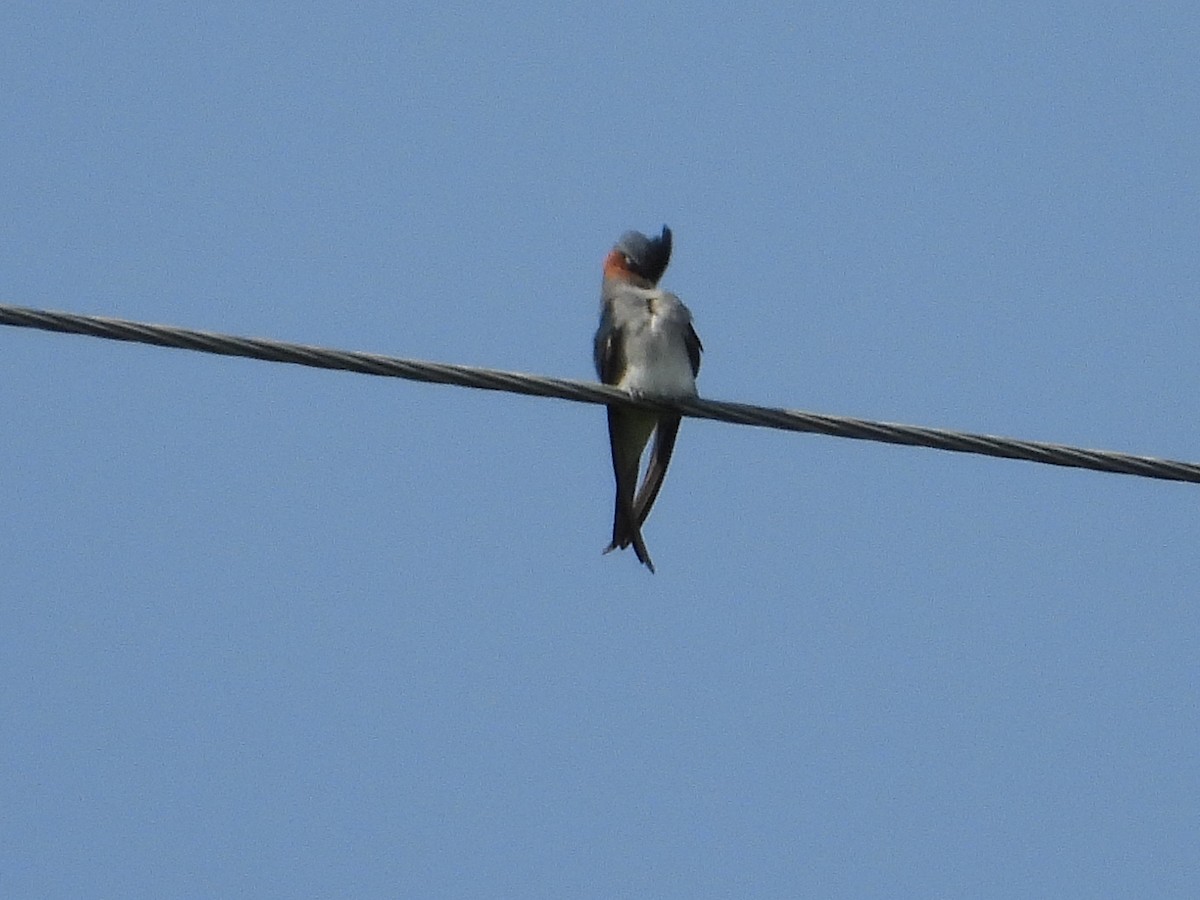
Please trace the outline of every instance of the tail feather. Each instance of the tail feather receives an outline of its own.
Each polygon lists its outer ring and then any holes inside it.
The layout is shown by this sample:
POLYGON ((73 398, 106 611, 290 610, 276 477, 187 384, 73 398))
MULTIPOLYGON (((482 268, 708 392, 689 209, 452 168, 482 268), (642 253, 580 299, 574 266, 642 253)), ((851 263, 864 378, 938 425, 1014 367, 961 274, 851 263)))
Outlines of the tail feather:
POLYGON ((608 408, 608 420, 616 489, 613 521, 612 540, 604 553, 633 546, 638 560, 654 573, 654 567, 640 530, 641 521, 636 514, 635 496, 642 452, 654 426, 653 418, 636 412, 632 414, 616 408, 608 408))
POLYGON ((645 522, 662 486, 673 452, 681 422, 681 417, 666 415, 659 419, 655 432, 655 437, 650 459, 645 478, 633 502, 634 519, 639 526, 645 522))

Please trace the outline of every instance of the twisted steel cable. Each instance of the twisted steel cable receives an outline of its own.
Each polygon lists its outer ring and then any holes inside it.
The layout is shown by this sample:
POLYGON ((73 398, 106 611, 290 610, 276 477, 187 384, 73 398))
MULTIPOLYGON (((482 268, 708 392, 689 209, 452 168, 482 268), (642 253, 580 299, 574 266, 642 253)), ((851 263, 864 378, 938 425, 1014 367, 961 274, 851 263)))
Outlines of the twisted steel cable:
POLYGON ((621 390, 595 383, 325 348, 101 317, 0 305, 0 324, 162 346, 380 376, 561 399, 602 405, 619 404, 677 411, 686 416, 775 429, 937 449, 1166 480, 1200 483, 1200 464, 1008 438, 703 399, 663 400, 632 397, 621 390))

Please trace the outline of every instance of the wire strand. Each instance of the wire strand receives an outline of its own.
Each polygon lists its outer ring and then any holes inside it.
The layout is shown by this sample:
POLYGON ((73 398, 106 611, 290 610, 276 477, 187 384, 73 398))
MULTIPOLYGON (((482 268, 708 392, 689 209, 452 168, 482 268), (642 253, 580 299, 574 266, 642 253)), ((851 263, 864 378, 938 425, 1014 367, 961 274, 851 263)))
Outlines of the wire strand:
POLYGON ((624 405, 660 410, 673 410, 687 416, 750 426, 944 450, 1173 481, 1200 483, 1200 464, 993 436, 703 399, 661 400, 634 396, 602 384, 319 347, 108 318, 0 305, 0 324, 292 364, 433 383, 545 397, 603 405, 624 405))

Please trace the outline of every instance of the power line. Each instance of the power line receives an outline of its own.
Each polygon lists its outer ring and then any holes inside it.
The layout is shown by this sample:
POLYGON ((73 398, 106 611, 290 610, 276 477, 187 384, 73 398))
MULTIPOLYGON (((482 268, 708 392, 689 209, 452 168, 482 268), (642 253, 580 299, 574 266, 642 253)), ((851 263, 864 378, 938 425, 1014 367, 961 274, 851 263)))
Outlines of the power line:
POLYGON ((229 335, 116 319, 0 305, 0 324, 227 355, 426 382, 547 397, 603 405, 619 404, 679 412, 684 415, 743 425, 937 449, 1167 480, 1200 483, 1200 464, 969 433, 701 399, 669 400, 634 398, 624 392, 601 384, 457 365, 414 360, 229 335))

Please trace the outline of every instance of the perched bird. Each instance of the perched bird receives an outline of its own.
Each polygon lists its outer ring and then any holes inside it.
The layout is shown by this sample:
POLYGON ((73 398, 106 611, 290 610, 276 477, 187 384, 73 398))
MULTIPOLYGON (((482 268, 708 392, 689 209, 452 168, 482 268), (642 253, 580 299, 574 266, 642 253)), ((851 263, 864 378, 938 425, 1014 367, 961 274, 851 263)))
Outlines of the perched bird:
MULTIPOLYGON (((636 231, 623 234, 604 262, 600 324, 594 340, 594 360, 600 381, 638 396, 672 398, 696 397, 696 381, 703 347, 693 327, 691 313, 678 297, 656 287, 670 260, 673 233, 664 225, 660 236, 652 239, 636 231)), ((616 491, 612 540, 605 553, 632 545, 639 561, 654 573, 654 566, 640 531, 659 492, 672 454, 681 420, 679 415, 610 405, 607 415, 616 491), (635 494, 642 455, 652 433, 655 439, 645 479, 635 494)))

